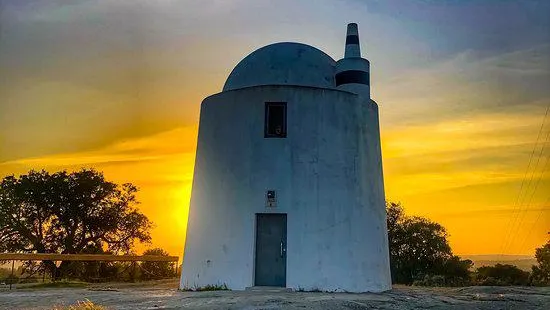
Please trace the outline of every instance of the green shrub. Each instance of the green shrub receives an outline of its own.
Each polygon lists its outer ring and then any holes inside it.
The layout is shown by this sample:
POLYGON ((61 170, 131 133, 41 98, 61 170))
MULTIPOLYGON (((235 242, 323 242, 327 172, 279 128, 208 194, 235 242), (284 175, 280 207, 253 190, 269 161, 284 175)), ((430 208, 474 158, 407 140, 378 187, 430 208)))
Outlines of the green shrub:
POLYGON ((486 266, 478 268, 475 277, 477 285, 492 286, 520 285, 529 285, 530 272, 524 271, 513 265, 505 264, 497 264, 493 266, 486 266))

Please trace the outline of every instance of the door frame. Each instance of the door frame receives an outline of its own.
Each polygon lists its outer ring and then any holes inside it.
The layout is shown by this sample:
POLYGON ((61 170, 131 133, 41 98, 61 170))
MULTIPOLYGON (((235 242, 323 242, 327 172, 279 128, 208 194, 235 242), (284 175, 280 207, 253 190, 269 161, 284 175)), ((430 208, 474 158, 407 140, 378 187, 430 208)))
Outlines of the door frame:
POLYGON ((285 229, 284 236, 285 234, 284 254, 285 252, 284 259, 285 272, 284 277, 284 285, 280 287, 287 287, 287 277, 288 269, 287 260, 288 250, 287 252, 288 244, 288 214, 280 212, 258 212, 254 214, 254 226, 253 255, 253 261, 252 280, 253 286, 257 286, 256 281, 257 259, 257 250, 258 228, 258 220, 259 216, 264 215, 279 215, 284 217, 285 221, 285 229))

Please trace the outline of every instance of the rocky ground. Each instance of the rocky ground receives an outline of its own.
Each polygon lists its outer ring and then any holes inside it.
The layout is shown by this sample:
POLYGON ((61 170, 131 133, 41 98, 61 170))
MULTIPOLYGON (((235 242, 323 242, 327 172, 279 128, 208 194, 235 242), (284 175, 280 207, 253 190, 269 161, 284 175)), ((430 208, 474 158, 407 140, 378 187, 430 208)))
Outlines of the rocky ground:
POLYGON ((523 287, 475 287, 453 288, 433 288, 397 286, 391 291, 378 294, 361 294, 302 292, 289 292, 276 290, 244 291, 186 292, 176 291, 176 281, 163 281, 154 283, 131 285, 124 284, 100 285, 77 288, 20 288, 12 290, 0 289, 0 309, 52 309, 57 306, 69 305, 87 298, 96 304, 104 306, 108 309, 281 309, 432 309, 550 309, 550 287, 543 288, 523 287))

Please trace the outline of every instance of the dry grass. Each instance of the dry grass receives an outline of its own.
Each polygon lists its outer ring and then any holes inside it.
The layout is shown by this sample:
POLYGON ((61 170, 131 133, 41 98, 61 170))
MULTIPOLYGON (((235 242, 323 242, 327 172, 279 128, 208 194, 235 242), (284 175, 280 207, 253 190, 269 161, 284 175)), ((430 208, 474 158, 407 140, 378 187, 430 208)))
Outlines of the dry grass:
POLYGON ((32 283, 26 284, 21 284, 16 288, 19 289, 31 289, 52 288, 79 288, 86 287, 88 284, 84 282, 68 281, 58 281, 56 282, 32 283))
POLYGON ((104 307, 99 305, 94 304, 94 303, 87 299, 83 301, 79 301, 75 304, 64 307, 54 307, 53 310, 108 310, 104 307))

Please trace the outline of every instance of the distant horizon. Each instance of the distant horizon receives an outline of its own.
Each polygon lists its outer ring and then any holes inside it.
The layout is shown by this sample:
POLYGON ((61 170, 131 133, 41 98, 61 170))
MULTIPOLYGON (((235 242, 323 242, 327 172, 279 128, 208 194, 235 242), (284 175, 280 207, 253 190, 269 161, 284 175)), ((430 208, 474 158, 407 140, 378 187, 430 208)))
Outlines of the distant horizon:
POLYGON ((467 257, 486 258, 492 260, 497 260, 496 258, 500 258, 498 260, 502 260, 505 258, 527 259, 534 259, 535 255, 512 254, 455 254, 458 256, 463 257, 467 257))

